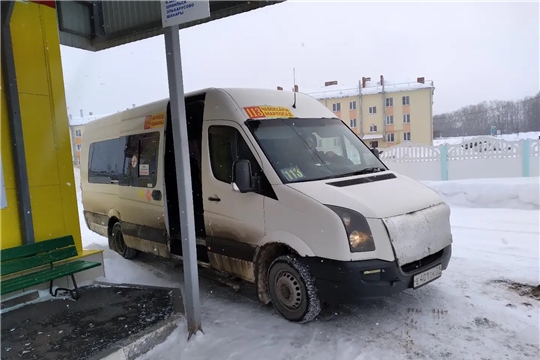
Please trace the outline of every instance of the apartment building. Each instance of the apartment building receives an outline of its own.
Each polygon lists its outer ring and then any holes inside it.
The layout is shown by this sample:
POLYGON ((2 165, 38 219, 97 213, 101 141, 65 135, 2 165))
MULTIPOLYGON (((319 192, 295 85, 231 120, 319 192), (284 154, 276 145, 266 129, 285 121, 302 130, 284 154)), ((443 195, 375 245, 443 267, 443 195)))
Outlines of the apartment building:
POLYGON ((375 82, 368 77, 363 77, 356 87, 339 86, 337 81, 327 82, 321 91, 309 93, 331 110, 360 136, 366 144, 379 148, 385 148, 408 141, 432 146, 433 138, 433 113, 432 109, 434 89, 433 81, 427 81, 422 77, 417 78, 416 82, 392 82, 387 80, 381 75, 379 81, 375 82))

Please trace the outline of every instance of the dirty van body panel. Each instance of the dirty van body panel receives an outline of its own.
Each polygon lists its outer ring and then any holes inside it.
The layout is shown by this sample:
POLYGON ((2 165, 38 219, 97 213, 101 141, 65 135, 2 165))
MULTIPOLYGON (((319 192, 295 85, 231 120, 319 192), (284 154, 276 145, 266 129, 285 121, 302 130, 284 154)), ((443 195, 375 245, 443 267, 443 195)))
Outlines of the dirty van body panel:
MULTIPOLYGON (((126 141, 124 153, 124 176, 119 179, 119 204, 117 209, 121 215, 121 221, 127 225, 122 227, 122 232, 132 238, 145 238, 138 234, 146 228, 162 229, 166 231, 166 226, 164 214, 164 200, 163 167, 164 143, 165 107, 161 111, 136 119, 123 119, 121 123, 121 135, 126 141), (146 120, 147 116, 154 122, 149 124, 146 120), (136 224, 139 226, 132 226, 128 224, 136 224)), ((127 246, 144 251, 137 246, 132 246, 128 243, 133 241, 130 239, 125 239, 127 246)))
MULTIPOLYGON (((159 101, 148 105, 112 115, 106 118, 97 120, 86 125, 81 154, 81 180, 85 217, 88 227, 99 234, 108 237, 113 223, 118 221, 122 226, 124 241, 128 247, 168 258, 169 252, 167 241, 164 213, 163 161, 159 161, 163 154, 164 116, 166 101, 159 101)), ((114 251, 114 243, 109 245, 114 251)))
POLYGON ((272 242, 281 242, 296 250, 302 256, 315 256, 315 254, 324 254, 325 258, 344 261, 350 261, 351 257, 346 234, 343 224, 334 212, 318 202, 285 185, 273 186, 280 201, 269 199, 265 200, 266 235, 258 245, 262 246, 272 242))
MULTIPOLYGON (((168 246, 168 238, 166 230, 143 226, 119 220, 122 227, 122 231, 124 240, 129 247, 145 252, 164 257, 169 257, 168 246)), ((108 237, 108 225, 110 218, 106 215, 84 211, 85 220, 89 229, 105 237, 108 237)), ((114 245, 109 237, 109 249, 116 250, 114 245)))
POLYGON ((232 168, 234 161, 242 159, 249 159, 251 163, 253 172, 261 172, 261 160, 244 130, 238 122, 223 119, 238 119, 239 115, 236 105, 225 91, 218 90, 209 90, 206 97, 203 127, 201 166, 204 215, 205 226, 207 237, 207 248, 210 262, 212 267, 218 270, 233 274, 248 281, 254 281, 254 268, 253 264, 255 249, 260 239, 265 235, 264 195, 258 192, 242 193, 233 190, 232 179, 232 168), (221 116, 221 120, 214 117, 221 116))

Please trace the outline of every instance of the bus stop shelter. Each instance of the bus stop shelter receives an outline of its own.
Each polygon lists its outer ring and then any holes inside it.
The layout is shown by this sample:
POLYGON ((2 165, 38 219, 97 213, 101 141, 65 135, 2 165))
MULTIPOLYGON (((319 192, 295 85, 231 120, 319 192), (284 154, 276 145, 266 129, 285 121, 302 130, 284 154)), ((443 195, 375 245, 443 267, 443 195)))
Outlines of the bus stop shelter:
POLYGON ((180 47, 178 30, 281 2, 256 0, 248 1, 1 1, 1 87, 1 180, 0 233, 2 249, 43 241, 56 237, 69 235, 73 236, 80 258, 93 253, 82 249, 68 123, 60 53, 60 44, 94 52, 164 34, 165 38, 175 150, 180 156, 176 156, 180 204, 185 215, 181 219, 183 234, 186 315, 190 334, 201 328, 193 220, 189 169, 180 47))

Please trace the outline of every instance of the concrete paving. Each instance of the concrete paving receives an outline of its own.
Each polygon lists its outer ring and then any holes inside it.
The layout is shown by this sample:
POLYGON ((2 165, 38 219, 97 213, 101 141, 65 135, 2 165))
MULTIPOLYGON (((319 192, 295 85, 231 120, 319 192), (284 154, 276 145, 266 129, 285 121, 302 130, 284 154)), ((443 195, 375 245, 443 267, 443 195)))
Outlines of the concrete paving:
POLYGON ((64 360, 79 360, 99 358, 124 345, 134 341, 142 336, 148 336, 148 332, 154 330, 183 313, 183 306, 180 289, 125 285, 103 286, 92 285, 80 288, 81 297, 77 302, 67 298, 59 298, 27 305, 1 314, 1 360, 15 359, 64 360))

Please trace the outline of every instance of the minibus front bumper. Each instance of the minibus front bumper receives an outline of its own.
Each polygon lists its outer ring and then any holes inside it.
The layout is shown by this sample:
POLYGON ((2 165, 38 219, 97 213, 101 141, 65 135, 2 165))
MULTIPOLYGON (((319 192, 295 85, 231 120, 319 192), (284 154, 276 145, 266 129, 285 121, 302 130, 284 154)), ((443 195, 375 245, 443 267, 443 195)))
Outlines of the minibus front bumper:
MULTIPOLYGON (((371 260, 361 261, 340 261, 325 259, 317 257, 306 257, 298 259, 308 265, 315 280, 319 295, 322 301, 330 303, 349 303, 359 300, 377 298, 394 294, 410 288, 414 288, 415 275, 423 274, 427 271, 438 270, 446 270, 450 260, 452 251, 451 244, 437 253, 410 264, 399 266, 396 261, 371 260)), ((416 288, 423 286, 440 277, 435 276, 416 288)))

